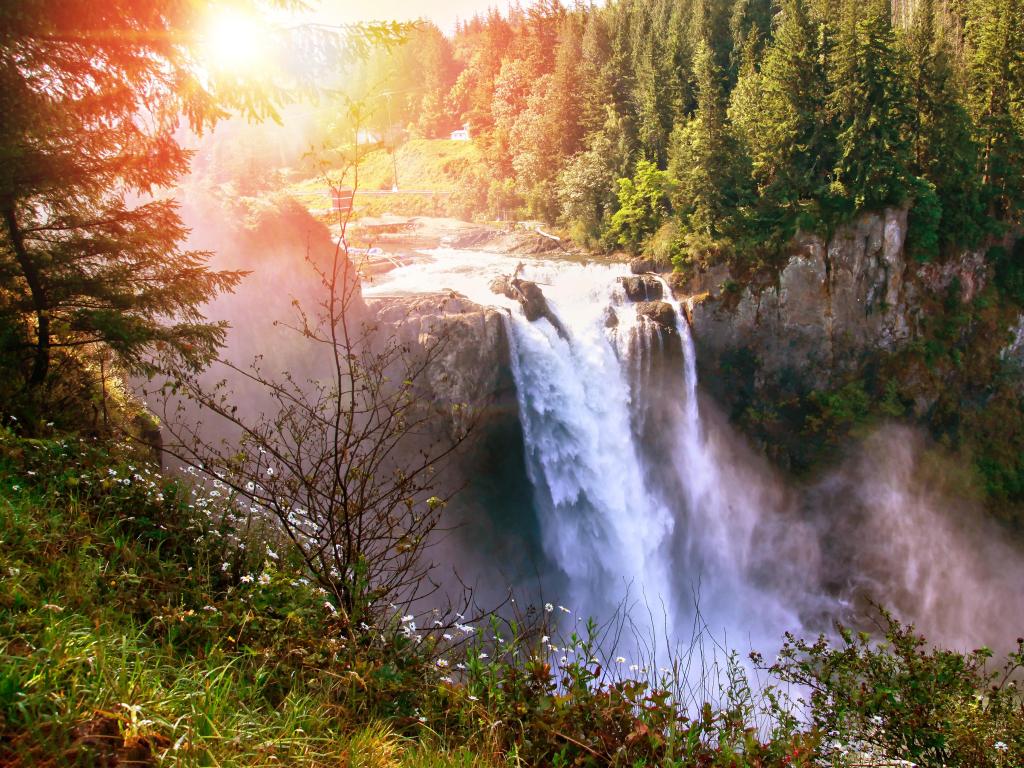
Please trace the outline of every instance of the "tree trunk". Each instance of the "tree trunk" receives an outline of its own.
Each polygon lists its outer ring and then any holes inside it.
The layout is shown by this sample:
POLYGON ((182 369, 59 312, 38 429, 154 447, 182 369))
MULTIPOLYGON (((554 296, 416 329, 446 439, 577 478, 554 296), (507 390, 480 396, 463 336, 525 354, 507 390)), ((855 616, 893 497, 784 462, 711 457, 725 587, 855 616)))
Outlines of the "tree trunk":
POLYGON ((3 216, 15 256, 28 285, 37 320, 37 337, 35 357, 29 381, 29 387, 34 389, 44 382, 48 373, 50 356, 50 321, 47 302, 39 270, 26 249, 23 235, 18 224, 13 202, 7 200, 3 206, 3 216))

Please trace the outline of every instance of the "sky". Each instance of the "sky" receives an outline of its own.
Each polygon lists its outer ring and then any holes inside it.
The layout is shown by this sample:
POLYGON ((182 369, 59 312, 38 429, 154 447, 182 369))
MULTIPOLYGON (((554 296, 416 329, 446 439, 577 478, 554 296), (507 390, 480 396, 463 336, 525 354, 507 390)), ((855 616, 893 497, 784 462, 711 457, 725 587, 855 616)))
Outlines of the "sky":
POLYGON ((425 17, 433 21, 444 31, 449 33, 454 30, 456 19, 466 19, 493 6, 505 11, 507 0, 321 0, 316 11, 317 18, 326 23, 343 23, 355 21, 386 20, 407 21, 425 17))

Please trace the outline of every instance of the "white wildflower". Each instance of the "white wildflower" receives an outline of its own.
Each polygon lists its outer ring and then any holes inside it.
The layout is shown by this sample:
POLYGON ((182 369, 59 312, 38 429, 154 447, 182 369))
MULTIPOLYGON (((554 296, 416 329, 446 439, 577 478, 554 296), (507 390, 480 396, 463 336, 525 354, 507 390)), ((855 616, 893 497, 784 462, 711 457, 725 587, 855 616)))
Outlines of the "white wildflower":
POLYGON ((1008 752, 1008 745, 1002 741, 998 741, 993 744, 993 748, 998 751, 1003 752, 1008 752))
POLYGON ((626 659, 622 656, 619 656, 615 658, 615 662, 621 664, 625 663, 626 659))
POLYGON ((247 574, 240 577, 239 581, 244 584, 251 583, 254 581, 253 575, 247 574))
POLYGON ((547 613, 551 613, 554 609, 554 605, 550 603, 546 603, 544 607, 544 609, 547 613))

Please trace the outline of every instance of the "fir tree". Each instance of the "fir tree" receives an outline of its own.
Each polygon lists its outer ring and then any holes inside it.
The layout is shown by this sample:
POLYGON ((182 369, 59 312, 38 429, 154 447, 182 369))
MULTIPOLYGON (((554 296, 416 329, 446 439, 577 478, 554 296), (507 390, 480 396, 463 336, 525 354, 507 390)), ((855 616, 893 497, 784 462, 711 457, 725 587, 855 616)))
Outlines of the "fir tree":
POLYGON ((979 0, 972 8, 967 30, 970 49, 969 78, 969 102, 981 151, 981 178, 983 198, 990 216, 1000 220, 1017 220, 1024 209, 1024 112, 1020 105, 1024 99, 1024 4, 1019 0, 979 0))
MULTIPOLYGON (((914 172, 928 181, 934 188, 940 213, 936 244, 976 244, 981 236, 984 213, 981 203, 977 172, 978 152, 972 133, 971 122, 955 80, 954 64, 945 26, 935 8, 934 0, 921 0, 907 34, 909 57, 909 88, 912 122, 910 128, 913 146, 914 172)), ((918 200, 914 208, 922 206, 926 201, 918 200)))
POLYGON ((833 81, 832 103, 838 123, 837 152, 835 167, 836 190, 853 210, 870 209, 903 202, 909 194, 911 150, 908 138, 909 110, 900 51, 895 40, 889 0, 872 0, 862 17, 839 35, 833 81))
POLYGON ((676 209, 684 218, 688 230, 713 237, 724 235, 737 209, 745 200, 749 175, 747 160, 728 123, 723 85, 724 75, 716 63, 710 47, 703 42, 698 45, 694 58, 694 73, 698 107, 693 117, 674 137, 669 169, 671 175, 679 183, 673 202, 676 209))
MULTIPOLYGON (((4 4, 0 13, 0 255, 4 263, 2 292, 7 323, 25 322, 31 342, 26 384, 33 390, 46 383, 53 350, 101 342, 111 348, 130 371, 149 370, 154 353, 192 369, 209 362, 223 336, 224 326, 202 320, 201 305, 238 281, 240 274, 211 272, 205 266, 206 254, 181 250, 179 244, 186 233, 173 202, 151 197, 172 185, 187 168, 190 154, 177 143, 175 133, 182 113, 195 130, 207 129, 224 114, 221 100, 198 80, 188 32, 201 22, 191 4, 172 2, 32 2, 4 4), (148 202, 132 207, 127 196, 136 194, 148 202)), ((269 103, 249 99, 250 108, 268 115, 269 103)))
POLYGON ((767 205, 793 210, 802 202, 824 194, 832 163, 833 151, 826 110, 828 86, 818 45, 819 31, 809 17, 805 0, 784 0, 774 38, 766 53, 759 73, 748 62, 734 93, 730 116, 742 133, 751 155, 753 173, 767 205))

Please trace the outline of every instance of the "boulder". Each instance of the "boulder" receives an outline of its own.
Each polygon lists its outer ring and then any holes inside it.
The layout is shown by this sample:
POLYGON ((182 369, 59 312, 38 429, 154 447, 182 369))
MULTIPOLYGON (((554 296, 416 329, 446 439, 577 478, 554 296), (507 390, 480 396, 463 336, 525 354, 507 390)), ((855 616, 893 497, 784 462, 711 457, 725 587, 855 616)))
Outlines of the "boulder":
POLYGON ((552 325, 563 339, 568 339, 568 335, 559 319, 550 309, 541 289, 536 283, 513 276, 501 276, 494 279, 490 285, 492 292, 503 295, 519 302, 528 321, 533 322, 545 317, 552 325))
POLYGON ((657 301, 663 299, 663 286, 659 280, 649 275, 638 275, 640 276, 622 277, 618 280, 623 286, 628 299, 633 302, 650 301, 657 301))
POLYGON ((515 278, 510 281, 512 286, 518 293, 518 299, 528 320, 533 322, 543 317, 547 317, 551 312, 541 289, 535 282, 515 278))
POLYGON ((636 309, 638 317, 646 317, 657 325, 664 331, 674 333, 676 332, 676 312, 672 305, 664 301, 644 301, 636 304, 636 309))
POLYGON ((657 264, 653 258, 645 257, 634 257, 629 262, 630 272, 635 275, 657 271, 657 264))

